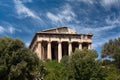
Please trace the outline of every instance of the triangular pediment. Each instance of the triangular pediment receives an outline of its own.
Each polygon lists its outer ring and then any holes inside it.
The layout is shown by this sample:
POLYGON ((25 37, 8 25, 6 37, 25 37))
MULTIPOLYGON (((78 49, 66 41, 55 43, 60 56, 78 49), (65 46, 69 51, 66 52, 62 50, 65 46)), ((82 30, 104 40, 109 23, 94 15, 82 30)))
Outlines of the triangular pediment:
POLYGON ((77 32, 73 30, 68 28, 69 27, 59 27, 57 28, 53 28, 41 31, 41 32, 50 33, 61 33, 74 34, 77 32))

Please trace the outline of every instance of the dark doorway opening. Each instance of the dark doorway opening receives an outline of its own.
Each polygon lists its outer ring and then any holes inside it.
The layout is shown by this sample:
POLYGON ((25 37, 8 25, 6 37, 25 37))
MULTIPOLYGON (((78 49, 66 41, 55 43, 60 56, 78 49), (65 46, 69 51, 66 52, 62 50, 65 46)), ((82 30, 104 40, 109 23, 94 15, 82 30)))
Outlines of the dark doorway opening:
POLYGON ((78 42, 73 42, 72 45, 72 51, 74 52, 76 48, 80 47, 79 46, 78 42))
POLYGON ((66 55, 68 55, 68 42, 62 42, 62 57, 66 55))
POLYGON ((58 42, 55 41, 51 43, 51 48, 52 56, 52 60, 58 60, 58 42))
POLYGON ((85 43, 85 41, 82 45, 83 50, 84 48, 88 49, 88 43, 85 43))

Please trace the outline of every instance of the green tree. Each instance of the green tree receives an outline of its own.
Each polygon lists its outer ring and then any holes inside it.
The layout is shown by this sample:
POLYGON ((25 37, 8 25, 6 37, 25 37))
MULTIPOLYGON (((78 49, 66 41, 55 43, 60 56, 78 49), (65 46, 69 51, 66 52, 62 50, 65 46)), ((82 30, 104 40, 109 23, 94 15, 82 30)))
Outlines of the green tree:
POLYGON ((120 38, 112 40, 108 40, 110 41, 108 42, 103 45, 101 53, 102 53, 102 57, 104 58, 104 57, 108 56, 114 59, 115 60, 111 63, 114 64, 115 64, 118 69, 120 69, 120 38))
POLYGON ((120 73, 116 67, 115 65, 111 64, 107 65, 104 66, 106 71, 108 75, 105 80, 120 80, 120 73))
POLYGON ((110 57, 114 57, 115 55, 116 49, 119 49, 120 47, 120 38, 118 38, 113 40, 111 39, 103 45, 102 50, 101 52, 103 57, 105 57, 109 55, 110 57))
POLYGON ((35 53, 31 52, 30 50, 26 48, 23 42, 18 39, 14 39, 6 37, 2 37, 1 39, 0 37, 0 79, 3 80, 30 80, 43 78, 45 74, 46 70, 45 71, 44 67, 39 60, 35 53))
POLYGON ((68 72, 67 71, 68 75, 68 80, 105 80, 105 78, 107 75, 105 72, 104 68, 102 68, 102 65, 100 61, 97 61, 95 60, 96 56, 97 56, 95 51, 91 50, 84 49, 82 50, 78 50, 78 49, 73 53, 72 54, 69 58, 70 59, 66 59, 69 61, 64 61, 65 63, 68 62, 68 65, 66 65, 66 68, 68 72))
POLYGON ((45 80, 68 80, 64 73, 65 73, 65 69, 66 70, 64 65, 63 64, 58 62, 59 61, 51 61, 49 60, 44 63, 46 68, 47 68, 48 73, 45 77, 45 80))
POLYGON ((110 40, 106 43, 103 45, 101 53, 102 53, 102 57, 105 58, 106 56, 110 56, 108 57, 115 59, 112 61, 105 60, 104 59, 103 64, 107 71, 108 77, 106 77, 106 80, 120 80, 120 38, 112 40, 110 40))

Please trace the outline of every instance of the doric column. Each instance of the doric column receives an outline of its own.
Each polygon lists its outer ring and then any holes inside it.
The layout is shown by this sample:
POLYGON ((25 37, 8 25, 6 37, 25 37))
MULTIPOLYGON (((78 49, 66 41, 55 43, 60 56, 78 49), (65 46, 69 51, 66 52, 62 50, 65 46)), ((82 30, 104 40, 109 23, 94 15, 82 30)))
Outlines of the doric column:
POLYGON ((58 42, 58 59, 59 63, 62 58, 62 47, 61 42, 58 42))
POLYGON ((88 49, 92 49, 91 44, 90 42, 88 45, 88 49))
POLYGON ((83 43, 79 42, 79 49, 82 50, 82 44, 83 43))
POLYGON ((69 42, 68 51, 69 57, 71 55, 72 51, 72 44, 73 43, 69 42))
POLYGON ((51 42, 48 42, 47 49, 47 59, 50 59, 51 61, 51 42))
POLYGON ((38 47, 37 54, 40 59, 42 59, 42 48, 40 40, 38 43, 38 47))

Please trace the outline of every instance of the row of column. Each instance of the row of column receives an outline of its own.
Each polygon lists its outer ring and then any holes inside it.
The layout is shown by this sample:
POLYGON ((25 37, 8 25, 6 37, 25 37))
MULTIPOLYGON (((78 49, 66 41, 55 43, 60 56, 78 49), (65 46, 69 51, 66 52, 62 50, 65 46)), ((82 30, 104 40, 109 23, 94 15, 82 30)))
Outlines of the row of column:
MULTIPOLYGON (((52 59, 51 46, 51 42, 48 42, 47 47, 47 59, 51 59, 50 60, 52 59)), ((62 43, 60 42, 58 42, 58 60, 59 62, 62 58, 62 43)), ((42 54, 41 50, 42 52, 41 48, 42 46, 40 41, 38 44, 38 52, 37 50, 38 56, 41 60, 42 58, 41 54, 42 54)), ((72 42, 69 42, 68 47, 68 55, 70 56, 72 52, 72 42)), ((82 47, 82 43, 79 43, 79 48, 81 51, 82 47)), ((88 49, 91 49, 91 44, 89 44, 88 47, 88 49)))

